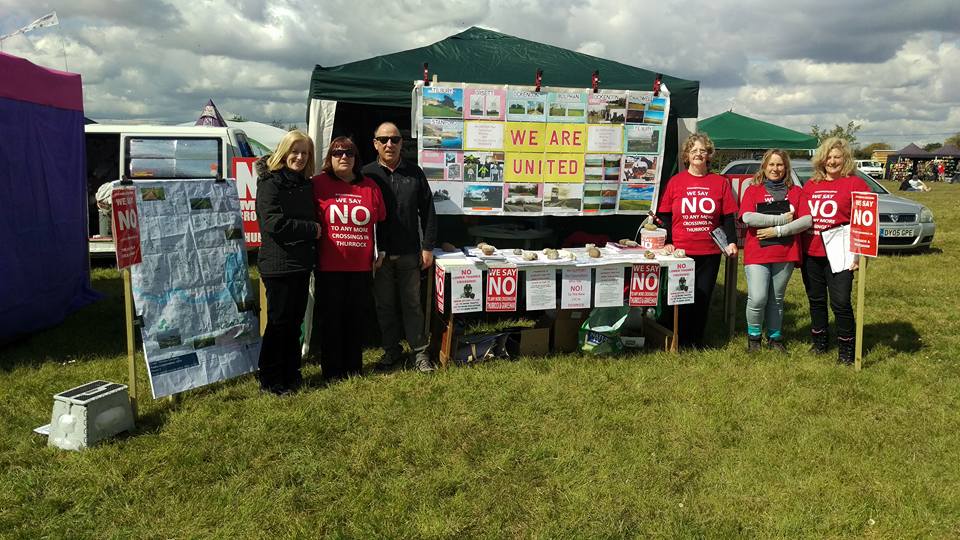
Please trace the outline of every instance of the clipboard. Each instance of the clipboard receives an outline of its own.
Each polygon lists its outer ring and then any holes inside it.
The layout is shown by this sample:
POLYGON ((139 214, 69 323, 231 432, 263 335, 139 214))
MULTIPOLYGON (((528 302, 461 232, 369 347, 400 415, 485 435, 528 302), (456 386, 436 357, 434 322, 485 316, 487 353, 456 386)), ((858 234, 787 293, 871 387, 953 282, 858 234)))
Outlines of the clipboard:
POLYGON ((855 259, 855 255, 850 252, 850 225, 846 224, 821 231, 820 233, 827 255, 833 273, 838 273, 850 268, 855 259))
MULTIPOLYGON (((756 212, 767 215, 780 215, 786 213, 791 212, 790 204, 788 200, 783 200, 756 204, 756 212)), ((759 243, 761 247, 766 247, 776 245, 789 245, 795 240, 791 234, 790 236, 777 237, 765 239, 759 239, 759 243)))

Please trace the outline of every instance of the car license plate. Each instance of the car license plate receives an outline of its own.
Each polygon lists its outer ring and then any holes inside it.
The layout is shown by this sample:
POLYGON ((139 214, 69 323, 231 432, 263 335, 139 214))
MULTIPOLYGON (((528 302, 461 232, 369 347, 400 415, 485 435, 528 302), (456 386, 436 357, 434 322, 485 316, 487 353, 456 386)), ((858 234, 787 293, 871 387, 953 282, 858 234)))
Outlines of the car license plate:
POLYGON ((910 229, 889 229, 881 228, 880 233, 881 237, 914 237, 914 232, 910 229))

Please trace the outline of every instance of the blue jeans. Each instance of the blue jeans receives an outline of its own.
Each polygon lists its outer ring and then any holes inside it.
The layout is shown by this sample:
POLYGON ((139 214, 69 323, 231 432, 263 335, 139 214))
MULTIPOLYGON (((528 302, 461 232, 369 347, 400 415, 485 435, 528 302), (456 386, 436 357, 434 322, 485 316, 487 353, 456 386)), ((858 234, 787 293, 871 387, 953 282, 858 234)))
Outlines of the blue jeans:
POLYGON ((776 339, 780 338, 783 319, 783 304, 785 291, 794 268, 794 262, 780 263, 750 264, 743 267, 746 276, 748 297, 746 307, 746 318, 749 335, 759 336, 766 321, 767 336, 776 339))

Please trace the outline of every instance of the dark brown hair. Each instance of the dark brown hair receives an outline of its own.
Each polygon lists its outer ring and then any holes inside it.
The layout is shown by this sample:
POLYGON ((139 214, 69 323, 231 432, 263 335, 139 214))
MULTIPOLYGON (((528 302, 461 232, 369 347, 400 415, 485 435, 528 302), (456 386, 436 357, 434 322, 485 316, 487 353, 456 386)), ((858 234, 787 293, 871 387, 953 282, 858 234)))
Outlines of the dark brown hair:
POLYGON ((335 150, 352 150, 354 154, 354 160, 353 167, 354 179, 358 179, 362 177, 361 170, 360 159, 356 145, 349 137, 341 136, 332 140, 327 150, 322 167, 322 171, 332 175, 334 174, 332 166, 332 152, 335 150))

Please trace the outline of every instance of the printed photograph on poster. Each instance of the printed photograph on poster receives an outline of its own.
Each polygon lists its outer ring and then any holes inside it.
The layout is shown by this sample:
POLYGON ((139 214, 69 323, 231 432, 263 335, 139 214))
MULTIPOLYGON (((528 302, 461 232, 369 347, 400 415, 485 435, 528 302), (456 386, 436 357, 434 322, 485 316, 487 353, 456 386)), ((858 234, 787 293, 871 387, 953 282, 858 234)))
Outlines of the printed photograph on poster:
POLYGON ((667 100, 663 97, 653 97, 650 101, 647 107, 647 111, 658 111, 663 112, 666 108, 666 104, 667 100))
POLYGON ((624 267, 620 265, 610 265, 606 266, 599 266, 595 268, 594 303, 594 307, 618 307, 623 305, 624 285, 624 267))
POLYGON ((586 154, 584 167, 585 173, 584 180, 587 182, 620 181, 620 177, 622 158, 622 154, 586 154))
POLYGON ((439 214, 462 214, 463 192, 463 182, 429 181, 433 197, 435 211, 439 214))
POLYGON ((463 199, 463 210, 480 211, 499 211, 502 209, 503 191, 503 184, 464 184, 463 199))
POLYGON ((538 213, 542 211, 543 205, 543 184, 539 183, 507 183, 505 186, 505 192, 503 208, 503 212, 510 212, 525 213, 534 212, 538 213))
POLYGON ((626 117, 626 92, 618 93, 590 93, 588 99, 588 106, 587 123, 592 124, 624 124, 626 117))
POLYGON ((584 123, 586 119, 587 97, 587 92, 565 93, 549 92, 547 102, 547 122, 584 123))
POLYGON ((506 93, 503 89, 492 89, 468 87, 464 89, 464 100, 467 104, 467 108, 464 113, 464 119, 504 120, 505 115, 504 105, 506 93))
POLYGON ((622 152, 623 144, 623 126, 619 125, 587 125, 587 151, 593 153, 617 153, 622 152))
POLYGON ((571 213, 580 213, 584 190, 584 184, 558 183, 544 183, 543 212, 552 214, 571 213))
POLYGON ((545 113, 546 107, 547 94, 523 90, 509 90, 508 94, 506 118, 510 121, 524 121, 543 122, 547 119, 545 113))
POLYGON ((625 143, 624 147, 626 152, 637 153, 659 153, 660 134, 661 128, 648 125, 627 125, 625 128, 625 143))
POLYGON ((561 309, 585 309, 590 307, 592 298, 591 268, 563 268, 562 272, 561 309))
POLYGON ((621 212, 634 212, 644 214, 651 210, 656 190, 656 185, 651 183, 647 184, 635 184, 623 183, 620 187, 618 210, 621 212))
POLYGON ((583 212, 613 212, 616 208, 618 193, 619 183, 592 183, 584 185, 583 208, 583 212))
POLYGON ((456 313, 478 312, 483 310, 483 302, 482 269, 471 267, 455 267, 451 269, 451 292, 450 296, 451 312, 456 313))
POLYGON ((462 153, 454 151, 423 150, 420 153, 419 163, 425 174, 428 181, 462 181, 462 153))
POLYGON ((642 123, 644 118, 644 113, 653 96, 651 92, 641 93, 629 92, 627 99, 627 104, 626 123, 642 123))
POLYGON ((423 88, 422 97, 422 116, 425 118, 463 118, 463 88, 441 87, 435 87, 431 86, 423 88))
POLYGON ((525 278, 525 282, 526 302, 525 306, 527 311, 552 309, 556 309, 556 290, 557 284, 555 267, 544 267, 542 268, 529 268, 524 272, 525 278))
POLYGON ((623 158, 622 175, 621 181, 634 183, 645 182, 652 182, 656 181, 657 163, 658 157, 654 155, 646 155, 624 154, 623 158))
POLYGON ((491 150, 502 151, 504 144, 504 131, 505 123, 496 121, 466 121, 464 128, 464 142, 463 146, 465 150, 491 150))
POLYGON ((422 149, 462 149, 463 127, 463 120, 433 119, 423 119, 422 135, 418 141, 422 149))
POLYGON ((664 112, 661 110, 653 110, 647 109, 644 113, 643 124, 651 124, 662 125, 664 121, 664 112))
POLYGON ((467 182, 503 182, 504 178, 504 152, 464 152, 463 157, 463 179, 467 182))

